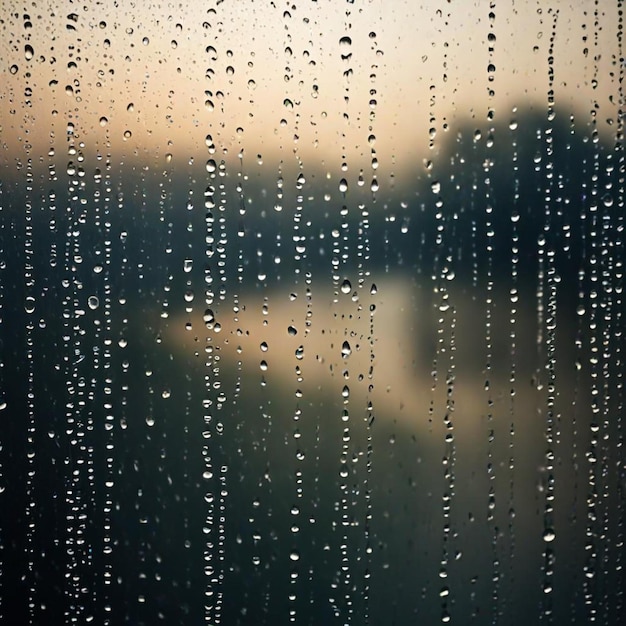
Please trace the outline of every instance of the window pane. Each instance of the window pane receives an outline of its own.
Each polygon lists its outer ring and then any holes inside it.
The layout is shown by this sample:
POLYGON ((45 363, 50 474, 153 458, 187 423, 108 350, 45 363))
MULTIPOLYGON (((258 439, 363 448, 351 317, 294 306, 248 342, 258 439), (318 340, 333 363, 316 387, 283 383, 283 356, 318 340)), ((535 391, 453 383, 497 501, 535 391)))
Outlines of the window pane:
POLYGON ((187 624, 590 623, 623 623, 624 433, 623 279, 624 275, 623 3, 453 4, 400 2, 217 3, 182 6, 8 6, 1 19, 0 183, 0 614, 7 623, 187 624))

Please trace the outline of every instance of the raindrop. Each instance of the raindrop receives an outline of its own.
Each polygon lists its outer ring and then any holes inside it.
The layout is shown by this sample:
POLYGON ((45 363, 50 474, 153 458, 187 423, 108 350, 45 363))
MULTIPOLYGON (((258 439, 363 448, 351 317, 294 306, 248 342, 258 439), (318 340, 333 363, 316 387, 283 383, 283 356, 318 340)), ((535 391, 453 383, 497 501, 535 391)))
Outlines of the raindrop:
POLYGON ((26 313, 31 314, 34 312, 35 308, 35 298, 31 296, 27 296, 25 300, 25 309, 26 313))
POLYGON ((342 60, 349 60, 352 55, 351 50, 351 46, 352 42, 351 38, 347 36, 342 36, 339 41, 341 57, 342 60))
POLYGON ((350 281, 348 279, 344 279, 344 280, 341 285, 341 292, 344 294, 349 294, 352 288, 350 281))
POLYGON ((99 306, 99 298, 94 295, 90 295, 88 299, 88 305, 91 310, 96 310, 99 306))
POLYGON ((611 194, 607 193, 602 198, 603 203, 606 208, 609 208, 613 206, 613 201, 614 203, 613 197, 611 194))

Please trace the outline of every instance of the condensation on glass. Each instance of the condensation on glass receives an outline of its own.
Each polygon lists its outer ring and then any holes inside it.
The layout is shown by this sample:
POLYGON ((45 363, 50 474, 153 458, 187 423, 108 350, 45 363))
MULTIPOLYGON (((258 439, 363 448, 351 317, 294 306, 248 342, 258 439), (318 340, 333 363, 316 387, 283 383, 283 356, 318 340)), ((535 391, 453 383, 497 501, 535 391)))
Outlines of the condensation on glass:
POLYGON ((196 3, 165 5, 8 3, 0 18, 0 617, 6 624, 436 624, 622 624, 624 617, 624 180, 623 3, 355 2, 196 3))

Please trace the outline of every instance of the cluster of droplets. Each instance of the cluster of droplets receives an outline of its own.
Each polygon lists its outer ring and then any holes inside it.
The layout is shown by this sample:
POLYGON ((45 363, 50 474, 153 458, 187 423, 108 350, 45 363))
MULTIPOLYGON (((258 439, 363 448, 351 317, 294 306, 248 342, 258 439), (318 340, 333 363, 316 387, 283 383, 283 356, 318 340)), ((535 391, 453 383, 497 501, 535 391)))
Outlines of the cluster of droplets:
MULTIPOLYGON (((225 400, 220 394, 220 370, 219 355, 216 351, 215 336, 212 332, 205 332, 204 384, 205 398, 203 402, 203 441, 202 451, 206 509, 203 530, 205 536, 203 550, 205 581, 205 622, 210 623, 219 623, 222 603, 221 572, 224 543, 224 507, 223 498, 226 491, 225 486, 227 466, 218 467, 214 457, 214 449, 218 446, 214 438, 223 431, 220 425, 221 409, 225 400)), ((208 174, 208 184, 204 191, 205 252, 207 265, 204 274, 204 301, 205 311, 202 317, 208 331, 217 330, 219 323, 216 319, 213 309, 215 302, 215 284, 219 282, 213 271, 215 254, 219 246, 216 224, 217 194, 217 165, 213 157, 216 150, 212 136, 207 134, 205 142, 210 157, 206 162, 206 170, 208 174)))
MULTIPOLYGON (((515 556, 515 485, 514 481, 515 463, 515 389, 517 377, 517 323, 519 300, 518 281, 519 267, 519 236, 518 232, 519 212, 519 196, 520 180, 517 174, 518 168, 517 164, 519 159, 516 134, 512 136, 512 166, 516 174, 514 178, 513 201, 510 217, 512 227, 511 238, 511 269, 509 297, 509 328, 510 350, 510 371, 509 376, 510 392, 510 409, 509 450, 508 469, 510 474, 508 512, 509 517, 508 530, 510 537, 509 560, 513 564, 515 556)), ((513 133, 517 128, 517 123, 513 121, 509 124, 509 128, 513 133)), ((516 113, 515 107, 512 114, 516 113)))
MULTIPOLYGON (((554 167, 554 150, 552 132, 547 132, 545 138, 543 164, 545 168, 545 181, 543 189, 545 221, 544 226, 545 235, 540 235, 538 242, 539 267, 537 292, 538 302, 538 314, 540 318, 541 347, 545 347, 546 388, 547 392, 545 412, 546 419, 545 486, 544 519, 543 539, 545 544, 543 554, 543 591, 544 595, 543 612, 548 620, 552 619, 552 599, 554 567, 555 558, 552 543, 555 539, 554 524, 555 490, 556 481, 555 472, 555 446, 559 439, 558 424, 560 420, 555 408, 556 378, 556 325, 557 303, 557 272, 554 262, 555 255, 554 246, 550 236, 553 231, 553 213, 554 179, 550 172, 554 167)), ((558 14, 558 10, 553 17, 553 30, 550 40, 549 59, 548 120, 552 121, 554 105, 552 57, 558 14)))

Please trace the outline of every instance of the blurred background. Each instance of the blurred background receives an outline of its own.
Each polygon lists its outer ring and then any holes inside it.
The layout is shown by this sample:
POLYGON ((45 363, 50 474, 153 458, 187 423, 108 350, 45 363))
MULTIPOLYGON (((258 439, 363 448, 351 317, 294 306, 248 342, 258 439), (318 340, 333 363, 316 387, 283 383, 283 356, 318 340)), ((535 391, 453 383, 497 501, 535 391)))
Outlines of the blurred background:
POLYGON ((568 623, 622 624, 624 491, 623 422, 623 19, 621 5, 557 2, 553 4, 365 2, 217 2, 178 7, 140 3, 122 10, 117 3, 4 7, 0 60, 0 614, 7 623, 253 624, 568 623))

